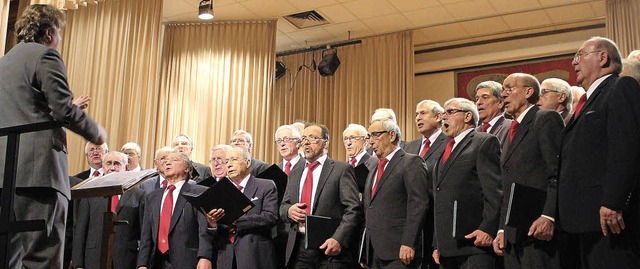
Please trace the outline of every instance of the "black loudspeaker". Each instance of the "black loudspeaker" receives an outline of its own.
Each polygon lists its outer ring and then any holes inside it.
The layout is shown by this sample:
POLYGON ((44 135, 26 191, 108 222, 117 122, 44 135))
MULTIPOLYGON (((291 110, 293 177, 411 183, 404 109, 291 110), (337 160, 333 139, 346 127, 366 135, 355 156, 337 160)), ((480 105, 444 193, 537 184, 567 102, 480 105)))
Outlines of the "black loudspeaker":
POLYGON ((276 61, 276 75, 275 73, 276 80, 280 79, 285 74, 286 70, 286 68, 284 64, 280 61, 276 61))
POLYGON ((330 76, 334 74, 338 68, 340 64, 340 61, 337 55, 337 50, 333 50, 328 52, 326 49, 322 54, 322 59, 318 66, 318 70, 322 77, 323 76, 330 76), (327 52, 326 54, 324 53, 327 52))

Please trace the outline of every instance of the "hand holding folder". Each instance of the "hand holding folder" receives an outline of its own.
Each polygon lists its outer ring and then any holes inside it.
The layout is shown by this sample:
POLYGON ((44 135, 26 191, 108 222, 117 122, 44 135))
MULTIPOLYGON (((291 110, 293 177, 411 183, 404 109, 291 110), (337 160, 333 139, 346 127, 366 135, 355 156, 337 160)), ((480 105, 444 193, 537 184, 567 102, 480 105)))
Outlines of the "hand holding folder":
POLYGON ((318 249, 324 244, 327 239, 331 238, 340 224, 340 219, 335 219, 323 216, 311 215, 307 215, 305 219, 305 249, 318 249))
POLYGON ((192 205, 205 211, 203 213, 213 210, 211 209, 224 209, 224 216, 216 222, 228 225, 230 225, 255 206, 231 181, 227 179, 223 179, 202 193, 185 192, 181 193, 192 205))

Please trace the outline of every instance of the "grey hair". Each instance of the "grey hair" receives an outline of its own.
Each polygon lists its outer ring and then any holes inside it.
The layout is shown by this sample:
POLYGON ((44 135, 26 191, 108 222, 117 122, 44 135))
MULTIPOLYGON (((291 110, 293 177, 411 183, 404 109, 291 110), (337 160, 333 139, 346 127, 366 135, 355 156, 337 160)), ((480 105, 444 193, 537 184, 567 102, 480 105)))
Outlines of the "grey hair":
POLYGON ((192 162, 186 154, 175 151, 177 152, 172 152, 179 155, 183 163, 187 168, 188 172, 188 173, 190 176, 193 169, 193 164, 192 162))
POLYGON ((635 78, 636 80, 640 82, 640 61, 627 59, 623 61, 623 70, 620 75, 623 76, 627 76, 635 78))
POLYGON ((396 122, 390 119, 380 119, 372 122, 372 124, 376 122, 381 122, 385 131, 390 132, 392 131, 396 133, 396 137, 395 138, 392 142, 392 144, 397 145, 401 140, 401 131, 399 127, 396 122))
POLYGON ((282 126, 278 127, 275 133, 276 134, 282 130, 290 130, 292 134, 293 137, 299 139, 302 137, 298 128, 292 125, 280 125, 282 126))
POLYGON ((353 130, 357 132, 358 134, 366 137, 368 133, 366 128, 363 126, 359 124, 356 124, 352 123, 348 125, 343 132, 343 134, 349 130, 353 130))
POLYGON ((155 154, 154 159, 157 159, 158 155, 162 152, 166 152, 173 153, 179 152, 177 150, 173 148, 168 146, 164 146, 156 151, 155 154))
POLYGON ((100 145, 93 144, 92 142, 87 142, 85 146, 85 155, 88 154, 90 146, 91 145, 101 146, 103 149, 103 154, 109 152, 108 145, 106 142, 100 145))
POLYGON ((426 99, 428 100, 423 100, 419 102, 415 107, 426 106, 431 108, 431 111, 434 115, 444 113, 444 109, 438 102, 431 100, 426 99))
POLYGON ((246 150, 247 149, 241 148, 236 148, 232 147, 228 149, 224 152, 233 151, 241 151, 242 155, 242 157, 246 160, 251 160, 252 158, 251 153, 246 150))
POLYGON ((182 137, 186 138, 190 145, 191 146, 191 150, 193 150, 194 146, 194 144, 191 138, 188 136, 184 134, 177 134, 179 135, 175 136, 173 140, 175 141, 177 138, 182 137))
POLYGON ((562 105, 565 106, 568 111, 570 111, 573 98, 571 87, 566 81, 558 78, 548 78, 541 82, 541 84, 549 83, 552 87, 554 91, 555 90, 562 94, 565 94, 566 97, 562 105))
POLYGON ((392 120, 393 122, 397 122, 396 114, 395 113, 392 109, 388 108, 377 108, 371 118, 371 124, 375 121, 381 120, 388 119, 392 120))
POLYGON ((102 162, 104 163, 107 156, 114 155, 119 156, 122 161, 123 164, 126 165, 128 164, 128 155, 127 155, 124 153, 117 151, 110 151, 108 152, 102 156, 102 162))
POLYGON ((476 86, 474 94, 476 94, 478 90, 483 89, 481 88, 486 88, 491 90, 491 94, 499 100, 503 99, 502 98, 501 94, 503 89, 501 84, 495 81, 483 81, 476 86))
POLYGON ((247 141, 248 144, 253 145, 253 139, 251 134, 243 130, 236 130, 232 135, 232 136, 243 135, 246 137, 247 141))
POLYGON ((596 36, 589 39, 589 41, 596 41, 595 48, 597 50, 602 50, 606 51, 609 56, 610 64, 612 64, 614 68, 614 73, 619 75, 622 70, 623 66, 620 52, 616 44, 610 39, 598 36, 596 36))
POLYGON ((460 108, 460 109, 465 110, 472 113, 472 122, 474 127, 476 127, 478 123, 479 119, 479 116, 477 108, 475 104, 471 101, 465 98, 452 98, 445 102, 445 107, 454 102, 456 102, 460 108))
POLYGON ((136 143, 132 142, 128 142, 122 146, 121 151, 123 152, 126 150, 132 149, 135 150, 136 153, 139 157, 141 154, 141 150, 140 146, 136 143))
POLYGON ((225 151, 233 148, 235 148, 231 146, 226 144, 219 144, 211 148, 211 152, 219 150, 223 150, 225 151))
POLYGON ((539 101, 540 95, 540 84, 538 80, 535 76, 525 73, 514 73, 509 76, 513 76, 515 77, 525 85, 522 86, 525 86, 533 88, 534 92, 535 93, 526 100, 531 104, 535 104, 539 101))

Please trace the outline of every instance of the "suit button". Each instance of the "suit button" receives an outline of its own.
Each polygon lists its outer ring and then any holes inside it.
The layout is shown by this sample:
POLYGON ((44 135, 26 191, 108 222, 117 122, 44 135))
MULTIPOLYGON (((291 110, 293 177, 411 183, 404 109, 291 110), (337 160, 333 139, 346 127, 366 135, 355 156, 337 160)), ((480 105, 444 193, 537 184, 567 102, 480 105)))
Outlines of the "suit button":
POLYGON ((440 190, 439 186, 437 189, 436 187, 436 191, 440 191, 440 190))
POLYGON ((374 207, 370 206, 368 207, 371 209, 374 207))

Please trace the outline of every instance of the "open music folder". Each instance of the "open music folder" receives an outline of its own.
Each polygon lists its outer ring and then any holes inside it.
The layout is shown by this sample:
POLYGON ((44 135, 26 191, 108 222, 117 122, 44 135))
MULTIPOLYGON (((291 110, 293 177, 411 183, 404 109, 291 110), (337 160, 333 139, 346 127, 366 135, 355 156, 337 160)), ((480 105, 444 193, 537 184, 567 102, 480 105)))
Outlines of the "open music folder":
POLYGON ((225 212, 224 217, 217 222, 227 225, 230 225, 255 206, 250 199, 245 196, 230 180, 225 178, 221 180, 203 192, 199 193, 185 191, 180 194, 195 207, 202 208, 205 212, 209 212, 210 210, 222 208, 225 212))
POLYGON ((111 173, 103 176, 89 178, 79 183, 71 188, 71 193, 72 199, 96 197, 103 197, 123 194, 130 189, 135 187, 146 180, 158 174, 157 170, 153 169, 147 169, 140 171, 127 171, 115 173, 111 173))

